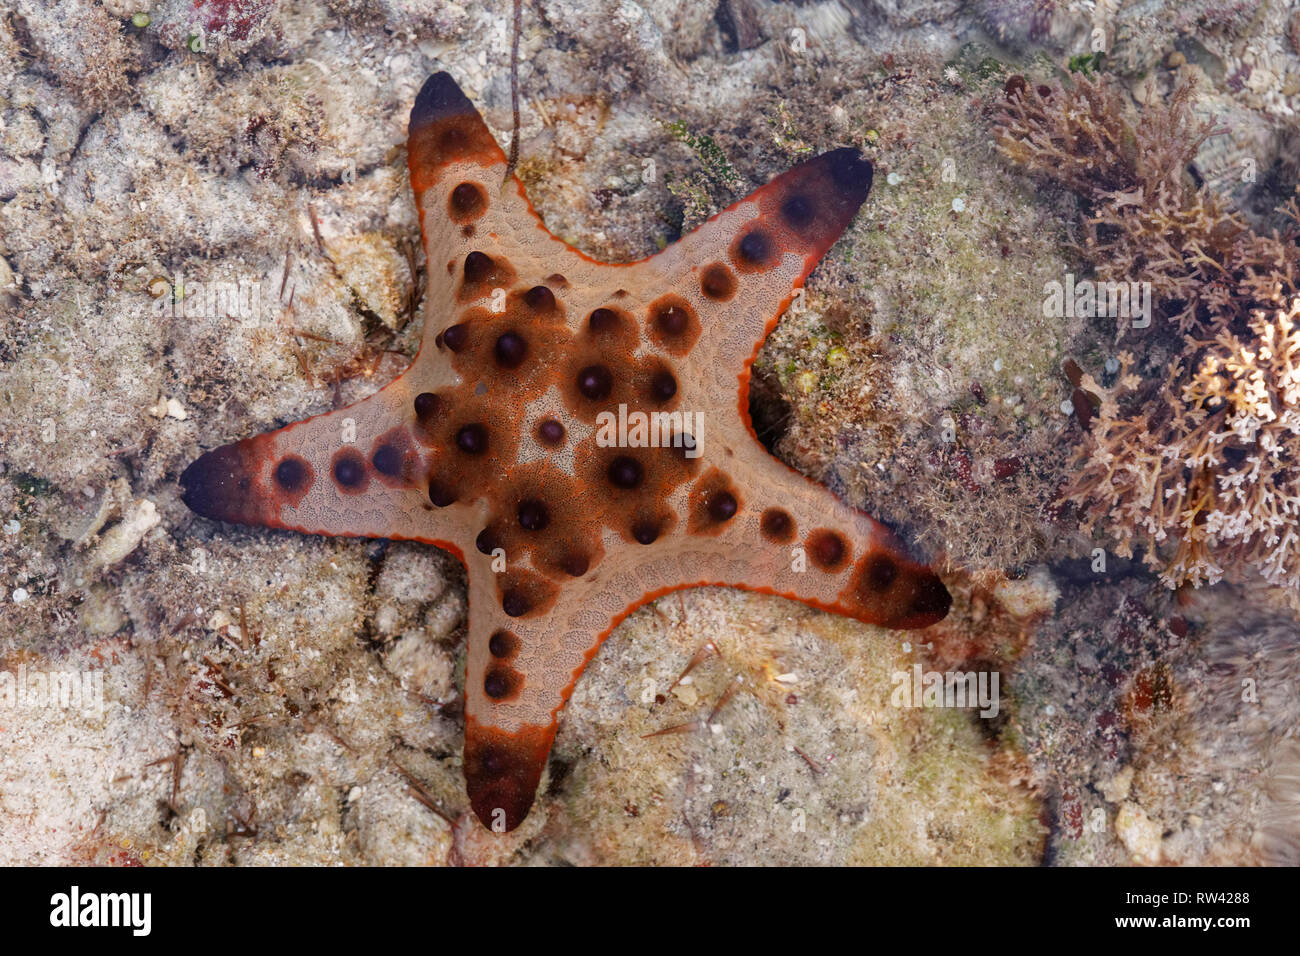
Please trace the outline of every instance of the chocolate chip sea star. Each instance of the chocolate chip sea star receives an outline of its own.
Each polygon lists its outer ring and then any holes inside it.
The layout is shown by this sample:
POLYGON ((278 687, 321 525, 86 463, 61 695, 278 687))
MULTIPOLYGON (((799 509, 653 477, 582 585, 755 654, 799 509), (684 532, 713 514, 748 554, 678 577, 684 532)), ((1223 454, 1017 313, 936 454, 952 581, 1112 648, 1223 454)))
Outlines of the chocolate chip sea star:
POLYGON ((450 550, 468 567, 469 611, 464 769, 470 803, 481 822, 498 830, 515 828, 528 813, 556 732, 558 715, 605 636, 632 610, 668 592, 691 586, 724 585, 770 593, 891 628, 922 628, 946 616, 951 598, 936 574, 912 559, 889 530, 769 455, 755 437, 748 416, 749 366, 796 290, 850 221, 871 189, 872 167, 852 148, 832 150, 791 169, 653 257, 623 266, 594 261, 548 233, 513 175, 502 185, 507 159, 474 107, 446 72, 427 80, 411 111, 407 157, 430 272, 421 349, 408 370, 381 391, 349 407, 209 451, 183 472, 184 500, 195 512, 217 519, 320 534, 417 540, 450 550))

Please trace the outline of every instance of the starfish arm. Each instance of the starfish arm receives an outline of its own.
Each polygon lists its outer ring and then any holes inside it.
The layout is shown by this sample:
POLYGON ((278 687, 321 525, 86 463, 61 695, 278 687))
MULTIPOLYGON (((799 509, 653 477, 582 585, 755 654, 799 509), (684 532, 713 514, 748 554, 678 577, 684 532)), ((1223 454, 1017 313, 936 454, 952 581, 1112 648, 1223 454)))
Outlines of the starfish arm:
POLYGON ((723 454, 710 457, 722 465, 704 472, 689 489, 686 503, 688 532, 700 540, 699 551, 712 555, 707 564, 707 582, 778 595, 881 626, 897 629, 924 628, 946 617, 952 599, 937 574, 916 560, 887 526, 843 502, 823 486, 804 477, 770 455, 752 438, 736 434, 715 439, 723 443, 723 454))
POLYGON ((506 295, 521 283, 536 287, 544 282, 556 291, 600 288, 599 274, 615 268, 595 261, 553 235, 535 212, 517 175, 507 175, 507 159, 482 117, 448 73, 440 72, 430 77, 419 92, 411 113, 408 142, 408 167, 420 221, 429 277, 423 343, 428 348, 452 325, 463 322, 467 305, 478 305, 497 316, 508 310, 506 295))
MULTIPOLYGON (((513 576, 493 572, 492 560, 472 552, 466 561, 469 574, 469 626, 465 680, 466 722, 463 762, 467 791, 473 810, 486 827, 500 832, 514 829, 528 814, 556 733, 559 713, 586 661, 581 655, 574 661, 565 656, 553 628, 555 606, 547 598, 536 610, 512 616, 503 609, 502 595, 523 581, 540 582, 526 571, 513 576)), ((561 605, 570 599, 561 595, 561 605)))
POLYGON ((614 627, 632 611, 660 593, 687 585, 679 573, 683 566, 675 551, 647 549, 630 553, 616 550, 613 535, 608 535, 609 556, 584 577, 550 595, 536 578, 538 603, 515 617, 502 610, 502 596, 532 575, 519 571, 516 578, 490 572, 476 554, 470 556, 470 626, 465 686, 466 701, 465 776, 471 806, 484 825, 497 831, 514 829, 529 812, 558 727, 558 717, 585 668, 614 627), (673 581, 673 587, 662 587, 662 581, 673 581))
MULTIPOLYGON (((686 312, 692 356, 699 355, 701 361, 748 373, 748 364, 810 272, 847 227, 871 189, 873 168, 854 148, 840 148, 812 158, 782 174, 646 262, 656 285, 671 288, 679 295, 671 302, 686 312)), ((659 321, 651 310, 652 337, 659 321)))
POLYGON ((212 450, 196 459, 181 476, 185 504, 198 513, 214 519, 329 535, 404 538, 443 544, 435 511, 427 497, 425 436, 417 414, 420 375, 409 372, 376 394, 345 408, 212 450))

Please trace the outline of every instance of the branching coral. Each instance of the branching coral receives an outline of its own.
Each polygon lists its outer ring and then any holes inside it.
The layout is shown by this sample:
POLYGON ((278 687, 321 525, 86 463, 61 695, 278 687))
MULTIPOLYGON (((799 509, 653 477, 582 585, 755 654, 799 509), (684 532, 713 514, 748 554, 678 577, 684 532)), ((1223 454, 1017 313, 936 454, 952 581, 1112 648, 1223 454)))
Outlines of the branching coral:
POLYGON ((1176 544, 1161 576, 1168 585, 1215 583, 1229 566, 1254 566, 1270 585, 1300 589, 1300 427, 1300 299, 1296 298, 1288 309, 1255 310, 1244 336, 1223 327, 1212 341, 1188 343, 1199 350, 1188 368, 1176 361, 1164 392, 1157 403, 1124 415, 1118 398, 1138 391, 1142 380, 1130 372, 1132 356, 1121 355, 1121 375, 1114 389, 1105 389, 1085 375, 1083 389, 1104 395, 1070 500, 1084 507, 1088 529, 1099 519, 1119 542, 1120 556, 1130 556, 1134 539, 1145 539, 1152 547, 1146 558, 1155 563, 1160 544, 1171 538, 1176 544))
POLYGON ((1070 89, 1009 82, 1007 100, 995 132, 999 150, 1012 161, 1055 180, 1080 194, 1088 205, 1080 254, 1094 265, 1101 281, 1150 281, 1153 300, 1161 302, 1163 314, 1183 332, 1197 332, 1247 318, 1260 305, 1283 306, 1300 286, 1300 256, 1292 243, 1253 232, 1218 193, 1191 183, 1186 171, 1202 143, 1215 132, 1212 122, 1196 123, 1189 108, 1194 89, 1189 83, 1178 88, 1164 107, 1145 110, 1139 119, 1126 107, 1127 93, 1107 80, 1078 76, 1070 89))
POLYGON ((1300 251, 1293 236, 1261 235, 1248 228, 1216 193, 1188 182, 1183 171, 1212 128, 1192 123, 1188 108, 1191 87, 1180 87, 1167 105, 1130 119, 1121 92, 1104 80, 1078 79, 1072 88, 1030 86, 1022 80, 1008 83, 1008 102, 996 132, 999 149, 1012 160, 1055 179, 1080 194, 1088 208, 1081 251, 1105 281, 1149 281, 1161 313, 1182 335, 1182 349, 1163 384, 1142 381, 1131 353, 1123 353, 1116 385, 1108 389, 1086 375, 1080 385, 1101 403, 1076 462, 1077 474, 1065 497, 1079 506, 1087 531, 1101 525, 1127 558, 1137 543, 1168 585, 1213 583, 1234 569, 1252 568, 1270 584, 1300 591, 1300 361, 1300 251))

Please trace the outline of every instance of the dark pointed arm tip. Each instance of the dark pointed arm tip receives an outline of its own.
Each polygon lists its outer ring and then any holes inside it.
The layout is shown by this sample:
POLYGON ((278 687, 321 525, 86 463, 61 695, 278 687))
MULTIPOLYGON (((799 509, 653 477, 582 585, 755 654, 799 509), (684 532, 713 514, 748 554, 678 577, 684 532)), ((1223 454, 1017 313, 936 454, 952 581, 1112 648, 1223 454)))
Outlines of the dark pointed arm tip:
POLYGON ((442 71, 428 77, 417 96, 410 115, 410 130, 415 131, 444 119, 466 115, 477 115, 476 109, 449 73, 442 71))

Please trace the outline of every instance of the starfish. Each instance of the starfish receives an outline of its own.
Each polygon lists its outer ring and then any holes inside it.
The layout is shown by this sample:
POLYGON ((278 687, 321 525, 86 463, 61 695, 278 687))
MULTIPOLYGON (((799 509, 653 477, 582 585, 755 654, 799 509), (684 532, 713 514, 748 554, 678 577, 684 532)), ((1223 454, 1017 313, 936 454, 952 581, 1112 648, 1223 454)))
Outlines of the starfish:
POLYGON ((676 589, 716 584, 775 594, 890 628, 920 628, 944 618, 952 602, 946 588, 886 527, 769 455, 755 437, 748 415, 749 368, 759 348, 814 266, 844 230, 870 191, 873 167, 852 148, 832 150, 794 167, 652 257, 624 265, 597 262, 548 233, 482 118, 446 72, 428 78, 411 109, 407 159, 430 273, 421 348, 407 371, 374 395, 345 408, 209 451, 181 475, 186 504, 210 518, 316 534, 415 540, 449 550, 467 566, 469 597, 463 765, 470 804, 482 823, 499 832, 518 827, 532 805, 566 700, 605 637, 635 608, 676 589))

